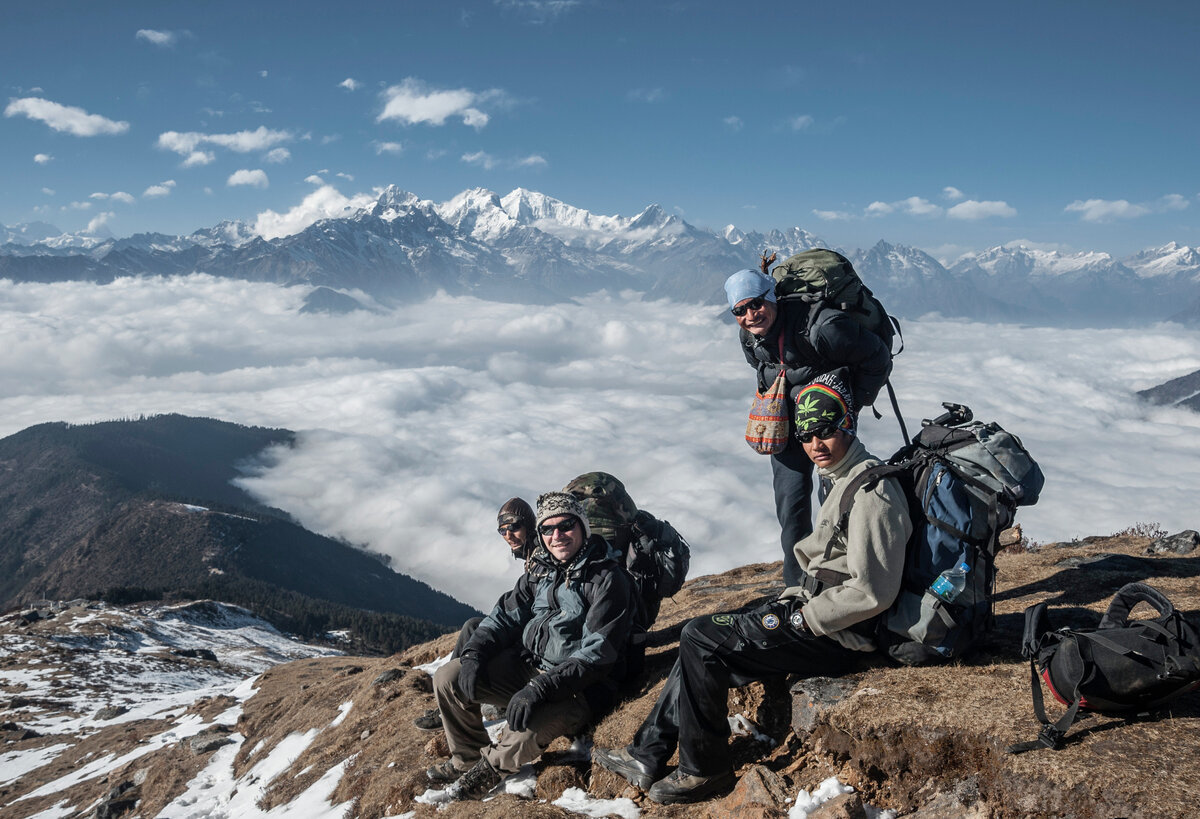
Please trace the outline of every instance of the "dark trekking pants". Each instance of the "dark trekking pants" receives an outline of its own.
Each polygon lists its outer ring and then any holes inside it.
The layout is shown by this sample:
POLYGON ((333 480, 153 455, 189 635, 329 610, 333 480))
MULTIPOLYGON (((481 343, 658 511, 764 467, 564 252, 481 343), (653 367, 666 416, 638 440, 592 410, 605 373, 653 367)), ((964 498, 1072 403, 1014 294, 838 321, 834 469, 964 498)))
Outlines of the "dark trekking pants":
POLYGON ((712 776, 731 770, 727 698, 729 689, 774 676, 795 673, 807 676, 840 675, 860 655, 829 638, 797 632, 788 624, 786 604, 776 602, 747 613, 725 613, 696 618, 687 623, 680 637, 679 656, 656 703, 638 731, 629 750, 634 757, 656 771, 663 772, 677 745, 679 753, 679 770, 691 775, 712 776))
POLYGON ((777 518, 781 527, 781 543, 783 555, 783 576, 785 588, 798 585, 801 579, 800 570, 793 551, 795 544, 813 531, 811 500, 813 485, 813 464, 799 443, 793 437, 784 451, 771 457, 771 461, 777 518))

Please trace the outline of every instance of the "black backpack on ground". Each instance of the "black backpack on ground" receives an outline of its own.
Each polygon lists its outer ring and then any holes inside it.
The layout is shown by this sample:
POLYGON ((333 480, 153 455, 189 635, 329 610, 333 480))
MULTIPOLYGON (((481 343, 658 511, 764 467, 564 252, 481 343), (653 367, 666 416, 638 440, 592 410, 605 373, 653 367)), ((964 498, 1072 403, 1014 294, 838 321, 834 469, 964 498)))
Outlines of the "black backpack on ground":
POLYGON ((1081 709, 1107 714, 1140 713, 1151 710, 1200 687, 1200 633, 1159 590, 1137 581, 1126 585, 1116 593, 1097 629, 1052 629, 1044 601, 1026 609, 1021 653, 1030 660, 1033 710, 1043 726, 1037 740, 1009 747, 1013 754, 1044 747, 1058 750, 1081 709), (1061 718, 1052 723, 1046 714, 1038 671, 1052 696, 1069 709, 1061 718), (1159 612, 1156 618, 1130 621, 1130 611, 1140 602, 1147 603, 1159 612))
POLYGON ((935 420, 926 420, 913 442, 897 451, 887 463, 870 467, 854 477, 842 493, 837 526, 845 532, 851 508, 860 487, 870 489, 886 477, 897 479, 908 501, 913 531, 907 543, 902 584, 895 601, 878 619, 878 643, 894 660, 911 665, 944 661, 962 656, 993 624, 994 562, 1001 531, 1011 526, 1018 506, 1036 504, 1045 477, 1019 439, 994 423, 973 422, 969 407, 944 403, 947 412, 935 420), (940 596, 931 588, 942 575, 965 564, 967 568, 960 590, 940 596))

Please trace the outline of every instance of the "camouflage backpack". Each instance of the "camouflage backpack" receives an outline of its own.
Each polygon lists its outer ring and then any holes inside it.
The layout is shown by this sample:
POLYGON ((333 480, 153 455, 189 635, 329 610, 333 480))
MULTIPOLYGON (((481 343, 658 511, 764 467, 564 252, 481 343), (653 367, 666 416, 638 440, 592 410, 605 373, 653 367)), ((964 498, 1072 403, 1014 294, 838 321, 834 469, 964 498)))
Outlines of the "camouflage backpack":
POLYGON ((592 531, 601 535, 626 557, 626 567, 637 588, 647 626, 653 624, 663 598, 677 593, 686 579, 690 563, 690 546, 671 525, 638 508, 619 479, 609 473, 593 472, 577 476, 562 489, 581 501, 588 516, 592 531))

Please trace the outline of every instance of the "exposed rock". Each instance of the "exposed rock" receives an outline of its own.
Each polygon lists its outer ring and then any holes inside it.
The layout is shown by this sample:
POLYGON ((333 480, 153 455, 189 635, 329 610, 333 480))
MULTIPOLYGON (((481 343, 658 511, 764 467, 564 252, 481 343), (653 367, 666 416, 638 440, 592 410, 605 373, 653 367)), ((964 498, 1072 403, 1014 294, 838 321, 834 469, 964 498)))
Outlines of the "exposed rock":
POLYGON ((218 658, 212 650, 204 648, 190 648, 186 649, 173 649, 171 653, 186 658, 197 659, 214 662, 218 662, 218 658))
POLYGON ((785 817, 789 797, 787 784, 778 774, 761 765, 754 765, 742 775, 732 792, 718 802, 719 810, 730 816, 745 817, 785 817))
POLYGON ((1194 551, 1200 543, 1200 533, 1195 530, 1185 530, 1177 534, 1156 540, 1146 550, 1146 554, 1165 554, 1169 553, 1182 554, 1188 554, 1194 551))
POLYGON ((999 547, 1004 548, 1020 544, 1023 538, 1022 527, 1018 524, 1010 528, 1001 531, 998 537, 999 547))
POLYGON ((792 697, 792 728, 798 736, 803 737, 810 734, 814 727, 824 720, 824 714, 853 691, 853 680, 822 677, 811 677, 797 681, 790 690, 792 697))
POLYGON ((101 721, 106 721, 111 720, 128 712, 128 708, 124 706, 119 705, 115 706, 107 706, 96 712, 95 719, 101 721))
POLYGON ((213 751, 234 741, 228 735, 229 731, 227 727, 218 725, 193 736, 188 742, 188 746, 193 754, 200 755, 213 751))
POLYGON ((861 796, 857 793, 845 793, 831 799, 808 813, 807 819, 867 819, 867 814, 861 796))
POLYGON ((397 680, 403 677, 404 671, 400 669, 393 668, 385 671, 378 675, 371 684, 376 686, 397 680))

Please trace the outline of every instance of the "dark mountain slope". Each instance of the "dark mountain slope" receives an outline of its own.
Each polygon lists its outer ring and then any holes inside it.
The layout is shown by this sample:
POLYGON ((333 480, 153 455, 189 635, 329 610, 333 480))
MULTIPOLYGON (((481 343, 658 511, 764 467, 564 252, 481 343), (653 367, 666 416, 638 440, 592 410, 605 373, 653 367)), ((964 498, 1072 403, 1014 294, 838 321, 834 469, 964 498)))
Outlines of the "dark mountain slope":
POLYGON ((116 421, 90 425, 42 424, 0 440, 0 608, 41 598, 183 596, 198 590, 243 605, 287 627, 297 622, 342 622, 357 618, 341 608, 414 618, 406 627, 414 637, 454 627, 476 612, 419 581, 392 571, 377 558, 338 541, 304 530, 283 512, 260 505, 232 483, 240 468, 270 444, 291 444, 291 431, 241 426, 216 420, 170 415, 134 421, 116 421))

